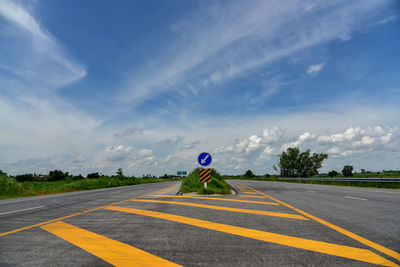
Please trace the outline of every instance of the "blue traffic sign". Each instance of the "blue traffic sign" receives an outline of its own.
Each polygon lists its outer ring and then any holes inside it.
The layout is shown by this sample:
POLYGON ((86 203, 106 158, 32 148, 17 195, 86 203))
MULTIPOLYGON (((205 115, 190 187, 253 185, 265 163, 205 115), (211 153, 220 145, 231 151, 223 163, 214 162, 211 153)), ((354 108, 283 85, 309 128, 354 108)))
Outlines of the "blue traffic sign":
POLYGON ((198 157, 198 163, 202 166, 207 166, 211 164, 212 160, 212 158, 210 154, 208 153, 205 152, 201 153, 198 157))

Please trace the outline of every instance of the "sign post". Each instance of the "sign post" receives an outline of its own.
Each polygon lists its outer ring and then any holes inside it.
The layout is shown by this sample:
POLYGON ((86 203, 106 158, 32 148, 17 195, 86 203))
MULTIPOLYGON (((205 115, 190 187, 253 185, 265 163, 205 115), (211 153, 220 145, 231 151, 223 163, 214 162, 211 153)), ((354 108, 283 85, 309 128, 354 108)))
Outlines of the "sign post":
MULTIPOLYGON (((207 189, 207 182, 211 182, 211 169, 209 168, 200 168, 200 181, 203 182, 204 182, 205 189, 207 189)), ((198 163, 203 167, 205 167, 211 164, 212 160, 212 158, 210 154, 206 152, 202 152, 198 157, 198 163)))

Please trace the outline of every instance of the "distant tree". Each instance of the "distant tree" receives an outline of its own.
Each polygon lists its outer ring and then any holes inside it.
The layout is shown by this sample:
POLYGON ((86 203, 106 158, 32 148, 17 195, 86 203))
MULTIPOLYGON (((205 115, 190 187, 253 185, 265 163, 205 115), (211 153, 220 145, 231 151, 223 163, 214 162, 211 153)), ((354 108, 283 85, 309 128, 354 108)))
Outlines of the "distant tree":
POLYGON ((73 176, 73 180, 81 180, 85 178, 80 174, 76 176, 73 176))
POLYGON ((0 171, 0 175, 3 176, 7 176, 7 173, 6 173, 1 170, 0 171))
POLYGON ((159 178, 165 179, 168 179, 172 177, 171 175, 165 174, 164 175, 159 178))
POLYGON ((60 170, 53 170, 55 171, 50 171, 48 175, 48 181, 58 181, 66 179, 69 175, 69 173, 68 172, 64 173, 60 170))
POLYGON ((250 178, 255 176, 253 172, 251 170, 247 170, 244 175, 245 176, 250 178))
POLYGON ((338 171, 332 170, 328 172, 328 176, 330 177, 334 177, 338 175, 340 173, 336 172, 338 171))
POLYGON ((276 171, 279 171, 282 177, 310 177, 314 175, 318 174, 318 169, 322 168, 322 162, 328 158, 328 154, 320 154, 314 153, 311 155, 310 149, 304 152, 300 152, 298 146, 293 148, 289 148, 279 156, 279 163, 273 166, 276 171))
POLYGON ((365 169, 361 169, 361 174, 366 174, 366 173, 365 169))
POLYGON ((34 180, 40 182, 47 181, 48 179, 47 175, 43 175, 39 174, 38 175, 34 174, 34 180))
POLYGON ((271 175, 267 173, 268 174, 265 174, 266 179, 267 178, 270 178, 271 176, 271 175))
POLYGON ((353 176, 353 166, 349 165, 345 165, 343 168, 342 173, 345 177, 348 177, 353 176))
POLYGON ((117 172, 115 173, 119 176, 123 176, 123 173, 122 168, 118 168, 117 172))
POLYGON ((19 182, 34 181, 34 178, 33 174, 23 174, 21 175, 16 175, 15 179, 19 182))
POLYGON ((98 172, 94 172, 96 173, 91 173, 87 175, 87 178, 100 178, 100 176, 98 172))

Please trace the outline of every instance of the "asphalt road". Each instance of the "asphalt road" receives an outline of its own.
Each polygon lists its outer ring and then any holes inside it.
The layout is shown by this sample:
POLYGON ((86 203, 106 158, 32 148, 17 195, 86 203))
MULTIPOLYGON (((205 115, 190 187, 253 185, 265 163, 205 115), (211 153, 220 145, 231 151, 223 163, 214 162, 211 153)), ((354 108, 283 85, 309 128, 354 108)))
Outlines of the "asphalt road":
POLYGON ((230 184, 236 189, 238 195, 198 197, 189 195, 179 196, 175 195, 180 182, 168 182, 18 199, 0 200, 0 266, 136 266, 351 266, 398 266, 400 262, 400 191, 389 190, 273 182, 231 180, 230 184))

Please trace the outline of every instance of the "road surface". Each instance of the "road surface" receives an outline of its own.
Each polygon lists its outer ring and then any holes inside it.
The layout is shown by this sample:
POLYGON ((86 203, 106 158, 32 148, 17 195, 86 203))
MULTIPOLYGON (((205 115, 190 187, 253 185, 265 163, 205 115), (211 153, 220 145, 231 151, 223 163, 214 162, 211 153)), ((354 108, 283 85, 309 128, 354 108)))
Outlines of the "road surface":
POLYGON ((0 266, 224 266, 398 266, 400 262, 400 191, 388 190, 275 182, 231 180, 230 184, 235 188, 238 194, 229 196, 211 196, 175 195, 180 182, 167 182, 114 188, 0 201, 0 266))

